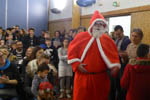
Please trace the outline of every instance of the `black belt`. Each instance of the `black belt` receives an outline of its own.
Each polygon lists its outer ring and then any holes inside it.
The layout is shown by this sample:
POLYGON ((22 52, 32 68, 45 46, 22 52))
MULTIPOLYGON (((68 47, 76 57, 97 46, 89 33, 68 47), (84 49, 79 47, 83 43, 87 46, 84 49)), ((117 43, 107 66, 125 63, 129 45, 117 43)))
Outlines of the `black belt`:
POLYGON ((105 72, 107 71, 103 71, 99 72, 88 72, 85 74, 100 74, 105 72))

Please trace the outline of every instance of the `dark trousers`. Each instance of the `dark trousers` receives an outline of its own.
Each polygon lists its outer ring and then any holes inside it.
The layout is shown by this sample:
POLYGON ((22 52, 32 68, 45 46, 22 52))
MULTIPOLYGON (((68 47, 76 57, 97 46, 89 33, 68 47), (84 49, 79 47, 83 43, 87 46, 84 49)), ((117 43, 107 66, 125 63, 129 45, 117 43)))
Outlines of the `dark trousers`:
POLYGON ((126 89, 125 91, 122 87, 121 89, 120 82, 121 78, 123 74, 125 66, 126 66, 126 63, 122 64, 124 63, 121 63, 121 67, 120 72, 117 78, 113 78, 110 74, 111 86, 110 91, 109 100, 126 100, 126 89))

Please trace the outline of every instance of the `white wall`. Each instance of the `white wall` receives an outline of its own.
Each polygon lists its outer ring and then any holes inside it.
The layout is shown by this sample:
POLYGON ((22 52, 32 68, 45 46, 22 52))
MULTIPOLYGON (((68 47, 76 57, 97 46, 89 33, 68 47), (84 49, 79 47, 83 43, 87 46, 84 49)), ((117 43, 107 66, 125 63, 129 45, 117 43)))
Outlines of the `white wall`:
MULTIPOLYGON (((67 18, 71 18, 72 16, 72 0, 67 0, 66 7, 62 10, 60 14, 55 14, 51 13, 51 12, 50 10, 49 20, 55 20, 67 18)), ((50 7, 51 9, 54 8, 54 1, 56 0, 50 0, 50 7)))
MULTIPOLYGON (((83 15, 94 14, 92 13, 96 10, 99 10, 101 12, 106 12, 116 10, 128 8, 138 7, 139 6, 150 5, 150 0, 96 0, 97 3, 89 7, 82 7, 81 10, 81 15, 83 15), (113 7, 112 4, 113 6, 113 1, 119 1, 120 3, 120 7, 113 7), (104 6, 99 6, 99 3, 102 3, 103 5, 104 6)), ((74 0, 67 0, 67 4, 66 6, 60 14, 54 14, 50 12, 49 19, 50 20, 55 20, 67 18, 71 18, 72 16, 72 1, 74 0)), ((54 6, 54 1, 56 0, 50 0, 50 8, 53 8, 54 6)))
POLYGON ((150 5, 150 0, 96 0, 97 3, 92 5, 92 6, 82 8, 81 11, 82 11, 81 15, 83 15, 94 14, 92 13, 96 10, 99 10, 101 12, 106 12, 116 10, 128 8, 138 7, 139 6, 150 5), (119 1, 120 3, 120 7, 113 7, 113 2, 115 1, 119 1), (100 3, 104 4, 101 6, 99 6, 99 2, 100 3))

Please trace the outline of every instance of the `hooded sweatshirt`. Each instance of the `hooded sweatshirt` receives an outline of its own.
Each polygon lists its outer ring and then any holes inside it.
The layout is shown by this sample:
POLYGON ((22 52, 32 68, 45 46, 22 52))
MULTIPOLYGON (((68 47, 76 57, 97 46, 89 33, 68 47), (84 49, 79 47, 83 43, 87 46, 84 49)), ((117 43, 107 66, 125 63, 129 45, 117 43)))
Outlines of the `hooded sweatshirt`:
POLYGON ((32 84, 31 90, 35 97, 37 97, 38 93, 39 86, 41 82, 48 82, 47 76, 43 78, 39 77, 38 74, 35 74, 33 79, 32 84))
POLYGON ((126 100, 150 100, 150 59, 139 59, 139 57, 134 65, 128 64, 125 69, 123 76, 121 80, 121 87, 127 90, 126 100))

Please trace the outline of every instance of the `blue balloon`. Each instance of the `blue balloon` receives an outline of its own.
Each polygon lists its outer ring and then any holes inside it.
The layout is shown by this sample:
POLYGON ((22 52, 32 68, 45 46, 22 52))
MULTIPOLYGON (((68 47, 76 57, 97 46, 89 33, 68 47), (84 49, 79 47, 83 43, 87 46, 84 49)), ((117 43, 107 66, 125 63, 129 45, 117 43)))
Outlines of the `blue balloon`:
POLYGON ((81 7, 85 7, 90 6, 97 1, 95 0, 77 0, 77 4, 81 7))

